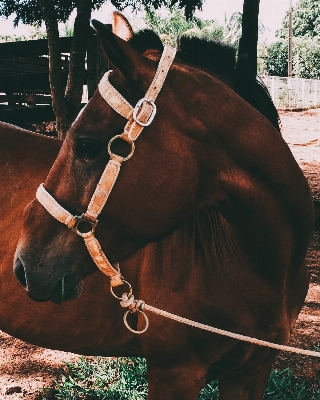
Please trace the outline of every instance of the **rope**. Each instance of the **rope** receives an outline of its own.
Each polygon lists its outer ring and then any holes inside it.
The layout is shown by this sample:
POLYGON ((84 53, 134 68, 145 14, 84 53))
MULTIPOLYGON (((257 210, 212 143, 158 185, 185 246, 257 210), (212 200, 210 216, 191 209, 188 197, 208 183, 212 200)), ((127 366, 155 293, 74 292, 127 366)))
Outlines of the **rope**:
POLYGON ((320 352, 308 350, 301 349, 290 346, 282 345, 262 340, 239 334, 234 333, 207 325, 187 319, 171 313, 167 312, 146 304, 141 307, 144 311, 149 311, 159 315, 184 324, 204 330, 224 336, 226 336, 238 340, 243 341, 257 345, 276 349, 282 351, 291 352, 308 356, 320 357, 320 352))
POLYGON ((139 334, 145 332, 150 324, 144 311, 149 311, 166 318, 194 327, 224 336, 257 345, 271 348, 282 351, 291 352, 308 356, 311 356, 320 358, 320 352, 296 348, 291 346, 282 345, 258 339, 224 330, 194 321, 165 311, 149 305, 140 300, 135 300, 133 295, 131 294, 124 293, 121 298, 117 298, 120 300, 120 305, 125 308, 129 308, 125 315, 125 325, 131 332, 139 334), (126 317, 129 310, 133 313, 138 312, 142 313, 145 319, 146 327, 141 331, 136 331, 129 327, 126 321, 126 317))

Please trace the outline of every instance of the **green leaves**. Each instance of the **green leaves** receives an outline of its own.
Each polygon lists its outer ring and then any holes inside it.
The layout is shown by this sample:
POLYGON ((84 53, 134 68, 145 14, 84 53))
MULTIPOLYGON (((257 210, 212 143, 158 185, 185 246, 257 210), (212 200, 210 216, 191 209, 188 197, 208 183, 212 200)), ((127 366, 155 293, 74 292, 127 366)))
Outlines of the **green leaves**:
POLYGON ((176 45, 178 37, 183 34, 186 35, 195 36, 212 40, 217 40, 225 42, 236 47, 241 36, 242 24, 242 14, 238 12, 232 14, 229 20, 225 19, 224 24, 220 24, 217 20, 205 20, 195 17, 188 20, 181 9, 177 6, 172 6, 165 14, 152 10, 146 11, 145 22, 148 27, 158 33, 164 42, 172 46, 176 45))
MULTIPOLYGON (((320 79, 320 36, 312 38, 293 38, 293 76, 308 79, 320 79)), ((267 56, 265 60, 265 69, 269 75, 281 76, 285 77, 288 73, 288 40, 283 39, 270 45, 267 50, 267 56)))
MULTIPOLYGON (((292 19, 293 33, 294 37, 312 37, 320 35, 320 2, 317 0, 299 0, 295 7, 293 9, 292 15, 292 19)), ((282 28, 276 33, 279 38, 288 38, 288 30, 289 16, 288 11, 282 23, 282 28)))
POLYGON ((99 357, 88 359, 90 358, 80 357, 79 361, 74 364, 66 363, 68 370, 68 375, 63 375, 60 382, 55 382, 52 388, 44 389, 42 399, 89 400, 123 400, 127 399, 134 400, 143 400, 147 398, 147 387, 146 364, 144 359, 123 357, 121 358, 105 358, 99 357))
MULTIPOLYGON (((320 79, 320 4, 319 0, 299 0, 292 12, 293 44, 293 75, 296 77, 311 79, 320 79)), ((268 47, 266 61, 265 59, 266 72, 270 75, 287 76, 288 70, 288 27, 289 15, 287 12, 282 24, 282 28, 278 30, 276 34, 280 40, 268 47)))

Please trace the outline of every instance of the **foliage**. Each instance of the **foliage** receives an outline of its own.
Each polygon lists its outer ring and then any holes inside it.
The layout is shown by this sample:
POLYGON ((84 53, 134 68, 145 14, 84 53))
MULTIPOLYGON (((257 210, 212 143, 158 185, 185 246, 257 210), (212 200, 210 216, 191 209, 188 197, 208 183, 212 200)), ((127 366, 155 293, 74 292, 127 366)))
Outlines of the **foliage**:
MULTIPOLYGON (((292 24, 293 32, 295 37, 312 37, 320 35, 320 4, 319 0, 299 0, 295 7, 293 8, 292 13, 292 24)), ((279 38, 283 38, 283 39, 288 37, 289 13, 287 12, 285 17, 282 23, 282 28, 275 33, 279 38)))
POLYGON ((302 78, 315 79, 320 79, 320 37, 318 36, 312 39, 310 38, 307 39, 295 40, 293 50, 293 71, 294 75, 302 78))
POLYGON ((151 10, 147 11, 144 21, 148 27, 158 33, 165 43, 175 46, 178 38, 181 34, 207 38, 211 40, 216 40, 223 41, 232 45, 237 46, 241 35, 242 14, 239 12, 232 14, 229 20, 225 19, 224 24, 220 24, 217 20, 205 20, 195 17, 188 20, 186 18, 182 11, 177 6, 170 7, 166 13, 162 9, 162 12, 151 10))
POLYGON ((68 23, 64 23, 63 26, 63 33, 65 37, 72 37, 74 32, 74 29, 72 25, 71 27, 68 23))
POLYGON ((115 358, 111 359, 99 357, 94 358, 90 363, 86 358, 81 357, 77 363, 73 364, 66 363, 68 370, 68 375, 63 375, 60 383, 55 382, 54 387, 50 389, 44 389, 43 399, 93 399, 98 400, 102 399, 115 400, 125 399, 136 400, 147 397, 147 387, 146 364, 144 359, 136 358, 115 358))
MULTIPOLYGON (((147 377, 145 360, 140 358, 129 358, 125 357, 108 359, 108 358, 97 357, 90 360, 82 356, 77 363, 73 364, 66 363, 68 370, 68 375, 62 376, 61 382, 55 382, 52 388, 43 389, 42 398, 44 400, 62 399, 67 400, 123 400, 127 399, 134 400, 147 400, 147 377)), ((296 377, 290 369, 281 370, 272 370, 264 396, 264 400, 320 400, 320 389, 303 380, 302 378, 296 377)), ((201 391, 199 400, 219 400, 217 381, 213 381, 201 391)))
POLYGON ((270 45, 267 50, 267 56, 265 60, 265 66, 266 70, 269 75, 282 76, 288 76, 288 44, 286 40, 281 40, 270 45))
POLYGON ((28 40, 44 39, 48 38, 47 37, 46 31, 42 30, 41 27, 37 26, 38 25, 33 25, 31 28, 30 33, 28 36, 28 40))
POLYGON ((22 36, 12 35, 0 35, 0 42, 8 42, 23 41, 30 40, 45 39, 47 35, 46 36, 46 32, 42 30, 39 26, 32 26, 30 30, 30 32, 27 36, 23 35, 22 36))
MULTIPOLYGON (((293 54, 293 76, 298 77, 312 79, 320 79, 320 12, 320 4, 319 0, 299 0, 294 8, 292 12, 293 44, 292 50, 293 54)), ((271 75, 287 76, 288 68, 287 64, 288 62, 288 34, 289 14, 287 13, 282 23, 282 27, 276 34, 280 39, 268 47, 265 63, 266 72, 271 75)))
POLYGON ((8 42, 12 42, 21 41, 27 40, 28 39, 24 36, 8 35, 0 35, 0 43, 8 42))
POLYGON ((196 30, 200 30, 206 26, 210 25, 211 21, 204 21, 198 18, 194 17, 188 20, 187 20, 182 11, 176 6, 169 8, 169 12, 165 13, 165 11, 159 12, 152 10, 147 10, 144 20, 147 26, 154 31, 168 44, 175 45, 178 37, 183 33, 189 31, 196 30), (166 14, 164 17, 164 13, 166 14))
POLYGON ((228 43, 238 46, 242 31, 242 15, 240 12, 236 12, 231 15, 229 22, 225 17, 223 40, 228 43))
POLYGON ((128 6, 138 10, 144 9, 148 12, 154 12, 162 7, 169 8, 176 5, 179 8, 184 10, 185 15, 187 19, 191 19, 196 9, 201 9, 202 5, 204 1, 202 0, 111 0, 111 2, 117 9, 122 10, 128 6))
MULTIPOLYGON (((13 14, 15 15, 14 24, 16 27, 19 22, 29 25, 33 25, 35 24, 40 25, 44 19, 39 6, 37 0, 4 0, 0 2, 0 15, 8 17, 13 14)), ((58 22, 66 22, 70 16, 71 12, 77 7, 78 0, 54 0, 54 7, 58 22)), ((94 0, 93 9, 97 9, 101 7, 107 0, 94 0)))
POLYGON ((288 368, 282 371, 276 370, 272 371, 268 383, 264 396, 264 400, 307 400, 320 400, 320 389, 312 386, 311 384, 305 381, 301 378, 294 376, 292 371, 288 368))
POLYGON ((260 41, 259 43, 258 41, 257 52, 257 72, 258 76, 264 75, 265 74, 267 69, 266 65, 268 58, 268 46, 266 42, 267 41, 260 41))
MULTIPOLYGON (((316 37, 314 38, 294 38, 293 43, 293 55, 292 59, 293 63, 293 76, 308 79, 320 79, 320 37, 316 37)), ((265 59, 265 69, 269 75, 283 76, 284 78, 288 73, 288 41, 283 39, 270 45, 267 50, 267 55, 265 59)))
MULTIPOLYGON (((201 9, 204 0, 122 0, 110 0, 113 5, 120 11, 129 6, 135 10, 144 9, 151 12, 160 8, 161 7, 170 7, 171 5, 175 5, 179 8, 184 9, 185 14, 188 19, 192 18, 193 13, 197 9, 201 9)), ((16 27, 20 21, 28 25, 37 23, 39 26, 43 20, 43 16, 36 0, 4 0, 0 2, 0 15, 7 17, 15 13, 14 23, 16 27)), ((66 22, 70 16, 71 12, 77 7, 78 0, 54 0, 54 6, 58 21, 61 22, 66 22)), ((92 9, 98 9, 108 0, 92 0, 92 9)))

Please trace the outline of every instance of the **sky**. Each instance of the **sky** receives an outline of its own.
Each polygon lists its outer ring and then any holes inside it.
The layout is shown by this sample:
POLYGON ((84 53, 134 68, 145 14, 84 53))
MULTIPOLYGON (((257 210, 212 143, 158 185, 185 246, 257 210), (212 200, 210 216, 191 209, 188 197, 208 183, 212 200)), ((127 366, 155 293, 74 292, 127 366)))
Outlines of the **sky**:
MULTIPOLYGON (((289 8, 290 0, 261 0, 259 18, 262 23, 267 29, 264 36, 269 43, 275 40, 275 31, 281 27, 281 24, 286 12, 289 8)), ((205 0, 203 7, 202 12, 197 12, 196 15, 205 19, 216 19, 222 23, 225 16, 230 17, 234 12, 238 11, 242 12, 243 0, 205 0)), ((30 33, 30 28, 21 24, 15 30, 13 27, 13 17, 8 20, 0 19, 0 35, 9 35, 26 36, 30 33)), ((110 22, 110 17, 111 13, 114 8, 108 3, 106 3, 101 10, 93 13, 93 17, 105 23, 110 22)), ((132 22, 132 19, 139 18, 130 10, 125 12, 126 17, 132 22)), ((293 7, 297 2, 299 0, 292 0, 293 7)))

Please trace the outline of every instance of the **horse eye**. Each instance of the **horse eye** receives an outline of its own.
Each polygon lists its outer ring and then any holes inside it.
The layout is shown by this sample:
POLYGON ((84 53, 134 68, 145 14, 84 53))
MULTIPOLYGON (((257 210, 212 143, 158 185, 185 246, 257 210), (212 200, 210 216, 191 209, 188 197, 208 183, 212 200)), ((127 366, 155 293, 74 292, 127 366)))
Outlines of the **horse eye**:
POLYGON ((101 150, 101 146, 99 143, 88 140, 78 140, 76 146, 76 152, 77 156, 85 158, 92 159, 98 156, 101 150))

